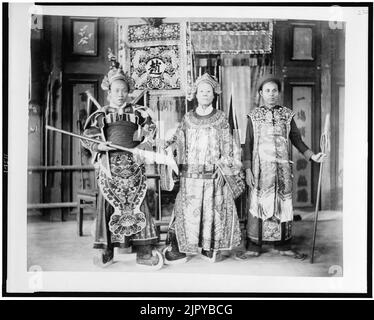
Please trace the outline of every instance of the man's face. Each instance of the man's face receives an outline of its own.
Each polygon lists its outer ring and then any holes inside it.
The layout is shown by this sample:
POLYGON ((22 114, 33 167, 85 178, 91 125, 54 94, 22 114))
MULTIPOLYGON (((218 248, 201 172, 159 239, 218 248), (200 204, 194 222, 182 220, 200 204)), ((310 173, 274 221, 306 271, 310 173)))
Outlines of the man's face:
POLYGON ((260 95, 261 95, 266 105, 274 106, 277 102, 279 97, 279 92, 277 84, 273 82, 269 82, 264 84, 261 91, 260 90, 260 95))
POLYGON ((205 106, 209 106, 213 102, 214 96, 213 89, 210 84, 204 82, 200 84, 197 89, 196 97, 198 101, 199 105, 205 106))
POLYGON ((112 104, 119 107, 123 105, 125 102, 128 95, 128 87, 126 83, 124 81, 120 80, 116 80, 111 84, 111 88, 109 92, 109 96, 111 103, 112 104))

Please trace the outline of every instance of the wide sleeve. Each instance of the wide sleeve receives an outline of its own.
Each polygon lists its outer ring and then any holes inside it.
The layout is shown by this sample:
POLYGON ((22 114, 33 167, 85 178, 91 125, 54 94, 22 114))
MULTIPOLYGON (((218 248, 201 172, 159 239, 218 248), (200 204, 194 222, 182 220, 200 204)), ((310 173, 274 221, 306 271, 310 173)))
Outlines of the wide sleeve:
POLYGON ((183 134, 185 123, 185 117, 186 117, 185 115, 180 123, 179 123, 175 132, 172 136, 172 137, 167 140, 164 147, 167 148, 176 144, 177 144, 183 134))
POLYGON ((292 144, 300 153, 302 153, 307 160, 310 160, 312 155, 314 154, 312 150, 311 151, 307 145, 306 145, 302 139, 302 137, 300 131, 297 126, 295 120, 294 122, 294 118, 292 118, 290 125, 290 130, 289 137, 292 144))
POLYGON ((245 188, 244 177, 244 173, 242 169, 241 156, 241 149, 239 136, 234 132, 232 133, 229 123, 225 117, 221 131, 220 143, 221 149, 221 157, 216 163, 225 181, 225 184, 230 191, 234 199, 236 199, 244 192, 245 188))
POLYGON ((246 131, 246 136, 244 148, 243 163, 244 168, 247 169, 252 167, 253 147, 254 142, 253 127, 252 121, 250 117, 248 116, 247 126, 246 131))
MULTIPOLYGON (((100 126, 103 122, 103 116, 101 113, 89 118, 85 125, 85 128, 83 132, 83 136, 86 137, 100 141, 102 141, 102 138, 100 126)), ((99 153, 98 148, 99 143, 94 142, 83 139, 80 139, 81 143, 83 147, 90 151, 93 158, 94 161, 99 153)))
POLYGON ((225 175, 238 175, 242 167, 241 158, 241 148, 239 144, 238 137, 234 138, 228 121, 225 116, 225 118, 222 124, 220 141, 221 156, 217 164, 219 165, 224 172, 225 175))
POLYGON ((141 114, 140 112, 136 112, 136 114, 139 118, 139 123, 140 125, 138 130, 134 133, 133 140, 136 141, 142 141, 137 147, 137 148, 147 150, 153 150, 153 146, 155 145, 155 137, 157 128, 155 123, 151 116, 148 113, 148 108, 144 108, 144 109, 141 114))
POLYGON ((164 148, 165 149, 169 149, 173 155, 176 155, 175 159, 178 165, 181 164, 186 164, 187 159, 187 155, 186 134, 186 121, 187 113, 183 118, 181 122, 179 123, 177 128, 173 135, 169 139, 165 141, 164 148))

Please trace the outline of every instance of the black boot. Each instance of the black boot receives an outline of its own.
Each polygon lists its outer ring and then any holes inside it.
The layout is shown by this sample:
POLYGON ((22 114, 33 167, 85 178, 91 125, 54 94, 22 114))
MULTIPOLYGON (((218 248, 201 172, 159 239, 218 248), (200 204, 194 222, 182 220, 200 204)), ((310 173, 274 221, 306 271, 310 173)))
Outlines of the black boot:
POLYGON ((165 260, 165 264, 178 264, 187 262, 187 255, 184 253, 180 253, 179 248, 176 236, 174 232, 169 231, 168 236, 169 242, 169 246, 164 249, 163 252, 165 260))
POLYGON ((156 270, 160 269, 163 265, 163 263, 164 263, 162 254, 155 249, 154 248, 153 250, 151 245, 140 245, 142 246, 137 246, 137 249, 136 262, 138 265, 150 270, 156 270))
POLYGON ((93 260, 95 265, 99 266, 100 267, 106 267, 113 263, 114 251, 114 249, 110 247, 107 247, 109 248, 96 250, 95 255, 93 260))

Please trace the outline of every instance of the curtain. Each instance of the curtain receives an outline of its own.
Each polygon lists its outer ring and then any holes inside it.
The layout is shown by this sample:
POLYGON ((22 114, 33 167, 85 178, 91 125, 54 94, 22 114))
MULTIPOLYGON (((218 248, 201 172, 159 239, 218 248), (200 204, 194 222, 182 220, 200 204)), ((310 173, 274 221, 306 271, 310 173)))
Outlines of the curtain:
POLYGON ((245 140, 246 127, 247 123, 247 116, 250 111, 259 104, 259 97, 257 93, 258 79, 264 74, 270 71, 270 66, 265 63, 265 60, 261 62, 262 56, 259 58, 252 55, 231 55, 221 54, 222 66, 222 78, 221 82, 222 88, 222 101, 223 111, 228 115, 230 104, 230 99, 232 95, 232 104, 237 120, 241 144, 244 144, 245 140))
POLYGON ((151 96, 149 101, 149 105, 150 109, 154 112, 158 126, 159 133, 158 137, 162 139, 166 139, 171 138, 182 119, 185 113, 186 106, 184 97, 158 96, 151 96))

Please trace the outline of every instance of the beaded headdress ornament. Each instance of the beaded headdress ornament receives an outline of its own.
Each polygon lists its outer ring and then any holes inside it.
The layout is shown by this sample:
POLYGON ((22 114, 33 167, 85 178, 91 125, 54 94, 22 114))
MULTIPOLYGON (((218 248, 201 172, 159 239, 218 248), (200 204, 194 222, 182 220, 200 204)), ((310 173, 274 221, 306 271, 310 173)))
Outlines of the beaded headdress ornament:
POLYGON ((221 91, 220 85, 216 77, 212 76, 207 73, 204 73, 203 75, 198 78, 190 89, 188 93, 189 98, 188 99, 188 100, 192 100, 195 96, 199 85, 202 83, 207 83, 213 88, 213 92, 218 95, 222 92, 221 91))
POLYGON ((110 87, 112 83, 116 80, 122 80, 127 83, 129 91, 129 93, 133 92, 134 88, 134 82, 132 78, 126 73, 124 73, 122 67, 116 59, 116 57, 112 52, 110 48, 108 50, 108 60, 109 60, 111 64, 110 69, 108 73, 104 78, 101 85, 102 89, 106 91, 110 90, 110 87))

